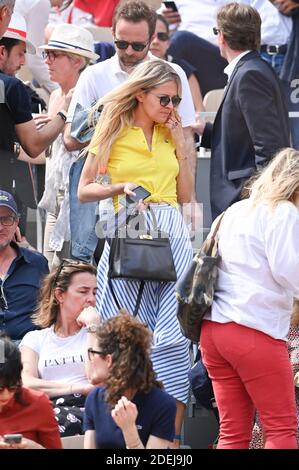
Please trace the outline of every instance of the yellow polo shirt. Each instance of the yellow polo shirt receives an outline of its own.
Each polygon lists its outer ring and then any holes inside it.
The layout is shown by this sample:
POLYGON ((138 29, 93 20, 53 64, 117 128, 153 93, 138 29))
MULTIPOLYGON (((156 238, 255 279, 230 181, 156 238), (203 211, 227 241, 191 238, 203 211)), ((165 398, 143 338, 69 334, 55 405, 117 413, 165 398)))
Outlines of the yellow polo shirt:
MULTIPOLYGON (((146 200, 146 202, 165 202, 176 207, 177 202, 176 181, 179 171, 179 165, 175 153, 175 147, 168 129, 162 125, 156 124, 154 128, 152 143, 152 150, 150 151, 142 129, 138 127, 134 127, 124 130, 115 141, 112 146, 108 164, 108 172, 111 177, 112 183, 116 183, 131 182, 141 186, 148 190, 151 194, 146 200)), ((115 209, 119 211, 118 196, 113 198, 115 209)), ((92 148, 91 153, 97 154, 97 148, 92 148)))

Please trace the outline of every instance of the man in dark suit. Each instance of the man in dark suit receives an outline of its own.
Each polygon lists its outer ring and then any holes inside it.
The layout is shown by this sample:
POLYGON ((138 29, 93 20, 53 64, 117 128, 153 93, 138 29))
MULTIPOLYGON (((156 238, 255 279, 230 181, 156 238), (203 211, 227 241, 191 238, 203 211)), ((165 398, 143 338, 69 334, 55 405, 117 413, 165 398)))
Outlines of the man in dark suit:
POLYGON ((196 130, 202 135, 201 145, 206 148, 211 148, 211 161, 210 182, 211 206, 213 219, 234 202, 240 199, 241 190, 245 181, 258 169, 266 165, 273 156, 280 148, 289 146, 289 134, 287 110, 278 78, 273 70, 259 55, 261 19, 257 11, 249 6, 236 3, 231 3, 222 7, 217 14, 217 28, 213 29, 218 36, 218 42, 222 56, 228 60, 229 64, 225 70, 228 80, 223 99, 213 124, 198 123, 196 130))

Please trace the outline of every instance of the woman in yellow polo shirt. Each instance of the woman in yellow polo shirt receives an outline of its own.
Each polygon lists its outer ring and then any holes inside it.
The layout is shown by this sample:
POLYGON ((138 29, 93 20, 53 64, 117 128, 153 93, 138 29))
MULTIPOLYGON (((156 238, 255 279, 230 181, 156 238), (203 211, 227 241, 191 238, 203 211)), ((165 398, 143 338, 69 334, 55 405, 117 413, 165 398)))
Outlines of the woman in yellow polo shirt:
MULTIPOLYGON (((88 148, 89 153, 80 180, 78 192, 79 199, 83 202, 97 201, 112 197, 116 212, 119 208, 119 198, 125 195, 134 195, 135 186, 142 186, 152 194, 145 201, 155 213, 159 228, 169 234, 178 280, 192 259, 192 249, 188 233, 177 204, 189 203, 191 199, 192 180, 180 118, 176 110, 180 100, 181 85, 179 77, 171 66, 160 60, 151 60, 138 65, 127 81, 100 99, 97 104, 104 106, 93 138, 88 148), (111 184, 99 184, 96 180, 98 173, 106 171, 111 176, 111 184)), ((182 334, 176 316, 176 303, 174 283, 146 282, 137 317, 153 331, 152 359, 157 378, 163 382, 166 391, 177 399, 176 438, 178 442, 185 407, 188 397, 189 344, 182 334)), ((97 309, 101 316, 106 319, 117 314, 118 309, 108 284, 109 245, 106 243, 98 268, 98 280, 97 309)), ((128 311, 134 312, 140 281, 113 280, 113 286, 119 304, 128 311)))

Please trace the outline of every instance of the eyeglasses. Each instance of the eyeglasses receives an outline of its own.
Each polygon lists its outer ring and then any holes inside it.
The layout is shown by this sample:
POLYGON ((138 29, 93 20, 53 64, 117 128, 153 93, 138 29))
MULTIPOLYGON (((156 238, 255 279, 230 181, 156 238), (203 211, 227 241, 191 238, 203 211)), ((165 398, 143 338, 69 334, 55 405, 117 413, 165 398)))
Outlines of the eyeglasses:
POLYGON ((165 42, 169 40, 169 34, 166 32, 159 32, 154 36, 156 36, 158 40, 165 42))
POLYGON ((148 44, 148 42, 144 44, 145 43, 135 42, 129 42, 122 40, 115 40, 114 43, 118 49, 124 50, 127 49, 130 44, 134 51, 139 52, 143 51, 146 47, 148 44))
POLYGON ((13 216, 1 216, 0 219, 0 223, 4 226, 11 226, 18 220, 17 217, 13 216))
POLYGON ((17 390, 19 387, 19 385, 14 385, 16 386, 0 386, 0 393, 4 391, 4 390, 8 390, 9 392, 13 392, 17 391, 17 390))
POLYGON ((8 309, 8 305, 4 292, 4 290, 2 282, 1 281, 0 288, 0 311, 6 310, 8 309))
POLYGON ((61 57, 68 56, 68 54, 62 52, 46 51, 42 51, 42 56, 44 60, 49 59, 47 60, 53 61, 57 58, 61 57))
POLYGON ((213 29, 213 31, 214 35, 218 35, 220 31, 220 29, 214 26, 213 29))
POLYGON ((178 107, 181 101, 181 98, 177 95, 171 97, 167 95, 156 95, 155 93, 151 92, 148 93, 152 94, 157 97, 160 101, 160 105, 163 107, 165 107, 171 102, 174 107, 178 107))
POLYGON ((91 362, 94 357, 94 355, 106 356, 106 354, 100 351, 95 350, 92 348, 88 348, 87 353, 88 351, 88 356, 89 362, 90 360, 91 362))
POLYGON ((66 259, 67 258, 63 259, 61 263, 57 269, 56 273, 53 279, 53 285, 56 285, 59 277, 64 268, 64 267, 79 266, 77 265, 91 266, 90 263, 87 262, 82 260, 78 260, 66 259))

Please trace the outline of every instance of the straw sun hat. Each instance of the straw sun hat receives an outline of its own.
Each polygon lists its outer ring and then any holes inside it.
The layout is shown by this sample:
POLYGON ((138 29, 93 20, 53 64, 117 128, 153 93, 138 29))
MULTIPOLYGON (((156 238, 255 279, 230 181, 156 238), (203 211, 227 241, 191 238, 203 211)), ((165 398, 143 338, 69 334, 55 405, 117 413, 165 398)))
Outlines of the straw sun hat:
POLYGON ((93 37, 91 33, 87 30, 82 27, 71 24, 60 24, 55 27, 53 31, 49 40, 48 44, 38 47, 44 50, 54 50, 66 52, 71 53, 82 56, 94 61, 98 59, 99 55, 94 52, 93 41, 93 37))

